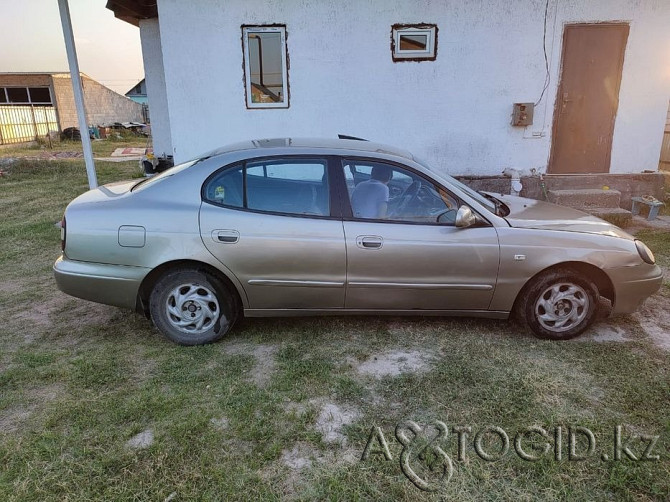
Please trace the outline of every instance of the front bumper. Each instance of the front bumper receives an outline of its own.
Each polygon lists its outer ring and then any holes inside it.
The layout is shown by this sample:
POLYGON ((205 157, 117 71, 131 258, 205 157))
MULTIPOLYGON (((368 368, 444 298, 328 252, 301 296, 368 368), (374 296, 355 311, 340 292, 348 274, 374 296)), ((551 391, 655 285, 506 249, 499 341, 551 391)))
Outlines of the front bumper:
POLYGON ((57 287, 66 294, 94 302, 134 309, 136 305, 137 294, 142 281, 151 270, 147 268, 74 261, 62 256, 57 259, 53 267, 57 287))
POLYGON ((624 267, 606 270, 612 280, 615 291, 615 298, 612 313, 617 314, 626 314, 631 313, 638 309, 647 298, 659 290, 663 281, 663 271, 658 265, 641 265, 633 267, 624 267))

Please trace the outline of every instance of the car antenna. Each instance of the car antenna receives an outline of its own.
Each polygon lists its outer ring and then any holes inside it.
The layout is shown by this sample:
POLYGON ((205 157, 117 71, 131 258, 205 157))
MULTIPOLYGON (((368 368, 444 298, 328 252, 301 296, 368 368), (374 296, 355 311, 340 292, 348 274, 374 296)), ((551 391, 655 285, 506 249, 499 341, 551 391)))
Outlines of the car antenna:
POLYGON ((352 140, 365 141, 369 141, 369 140, 357 137, 347 135, 339 134, 338 133, 338 137, 339 139, 352 140))

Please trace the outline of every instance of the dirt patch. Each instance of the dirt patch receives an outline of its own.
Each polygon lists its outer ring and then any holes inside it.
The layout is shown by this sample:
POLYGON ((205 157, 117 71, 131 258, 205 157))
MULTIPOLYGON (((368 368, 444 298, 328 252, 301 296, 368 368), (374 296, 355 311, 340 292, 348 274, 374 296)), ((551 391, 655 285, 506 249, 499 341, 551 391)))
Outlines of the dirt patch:
POLYGON ((24 343, 31 343, 45 333, 52 333, 53 329, 69 331, 88 326, 106 325, 118 312, 119 308, 75 299, 60 292, 54 292, 48 299, 31 303, 24 310, 17 312, 12 321, 23 335, 24 343))
MULTIPOLYGON (((155 375, 157 363, 155 359, 151 356, 146 354, 145 350, 139 349, 133 353, 128 355, 128 360, 132 365, 132 373, 133 377, 132 380, 135 386, 139 386, 145 382, 146 382, 155 375)), ((70 340, 74 342, 74 338, 70 340)))
POLYGON ((225 417, 221 417, 219 418, 214 418, 210 419, 210 422, 215 429, 221 431, 222 431, 226 430, 229 426, 229 420, 225 417))
POLYGON ((24 286, 23 282, 18 280, 10 280, 4 279, 0 284, 0 293, 3 294, 10 295, 10 296, 20 292, 23 290, 24 286))
POLYGON ((618 324, 616 320, 597 322, 581 335, 573 340, 576 342, 616 342, 623 343, 631 340, 628 330, 619 322, 618 324))
POLYGON ((25 390, 27 399, 27 403, 6 408, 0 411, 0 433, 13 433, 19 430, 38 408, 56 399, 65 392, 64 386, 60 384, 53 384, 25 390))
POLYGON ((343 408, 333 403, 324 403, 321 407, 316 422, 316 429, 320 432, 324 443, 345 445, 347 440, 342 430, 345 426, 354 422, 361 414, 356 410, 349 408, 343 408))
POLYGON ((36 408, 35 404, 27 406, 14 406, 0 411, 0 433, 9 434, 17 432, 24 422, 28 420, 36 408))
POLYGON ((254 446, 254 442, 235 438, 231 438, 225 442, 226 446, 226 453, 235 455, 246 456, 252 453, 254 446))
POLYGON ((279 460, 275 462, 269 463, 259 472, 261 478, 277 486, 282 494, 282 500, 296 500, 306 484, 303 478, 304 471, 310 469, 317 458, 318 452, 314 447, 304 442, 299 442, 294 445, 292 449, 284 449, 279 460))
POLYGON ((303 403, 296 402, 292 401, 289 401, 282 404, 282 407, 286 413, 290 415, 294 415, 299 417, 305 414, 307 410, 307 406, 303 403))
POLYGON ((66 392, 64 384, 59 383, 54 383, 46 386, 33 389, 30 392, 31 399, 41 404, 53 401, 62 395, 66 392))
POLYGON ((284 465, 293 470, 299 471, 312 466, 313 460, 318 459, 318 451, 307 443, 299 442, 290 450, 286 449, 282 451, 281 460, 284 465))
POLYGON ((148 429, 129 439, 126 443, 126 447, 132 449, 145 449, 152 445, 154 440, 154 435, 152 429, 148 429))
POLYGON ((418 351, 407 351, 399 350, 386 352, 369 358, 356 368, 358 373, 373 376, 379 378, 387 376, 398 376, 404 373, 411 373, 427 371, 434 356, 432 354, 418 351))
POLYGON ((640 325, 643 330, 655 345, 663 350, 670 351, 670 313, 668 310, 668 299, 658 293, 649 298, 638 311, 632 316, 640 325))
POLYGON ((255 359, 255 363, 250 372, 250 378, 257 387, 262 388, 266 387, 270 382, 276 367, 275 355, 278 349, 276 346, 262 344, 256 345, 245 343, 238 343, 236 344, 230 344, 225 347, 225 353, 232 355, 252 355, 255 359))
POLYGON ((256 359, 256 363, 251 372, 252 379, 258 387, 263 388, 269 384, 276 367, 275 356, 277 349, 275 346, 267 345, 260 345, 254 348, 253 354, 256 359))

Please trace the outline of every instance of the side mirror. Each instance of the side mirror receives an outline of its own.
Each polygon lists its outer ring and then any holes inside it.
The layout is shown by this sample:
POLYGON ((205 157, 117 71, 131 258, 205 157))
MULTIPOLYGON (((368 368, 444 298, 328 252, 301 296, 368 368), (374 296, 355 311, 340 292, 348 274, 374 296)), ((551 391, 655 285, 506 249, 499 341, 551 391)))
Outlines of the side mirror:
POLYGON ((460 206, 457 212, 455 220, 455 226, 461 228, 465 228, 469 227, 473 225, 477 222, 477 218, 470 208, 464 205, 460 206))

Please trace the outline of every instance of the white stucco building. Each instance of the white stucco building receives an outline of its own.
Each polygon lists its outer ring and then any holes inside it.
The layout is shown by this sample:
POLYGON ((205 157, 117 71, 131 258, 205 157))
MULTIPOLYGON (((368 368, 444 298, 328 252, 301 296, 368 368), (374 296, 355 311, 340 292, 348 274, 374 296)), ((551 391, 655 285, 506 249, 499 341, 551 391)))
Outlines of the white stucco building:
POLYGON ((108 7, 119 17, 140 27, 156 154, 173 155, 177 163, 221 145, 240 140, 263 137, 352 135, 405 148, 445 171, 457 175, 496 175, 508 167, 554 173, 638 173, 644 170, 657 170, 670 94, 670 1, 664 0, 480 0, 469 2, 374 0, 308 0, 193 0, 118 0, 109 0, 108 7), (534 103, 532 125, 512 125, 513 103, 534 103), (589 159, 585 165, 575 161, 574 153, 589 159))

